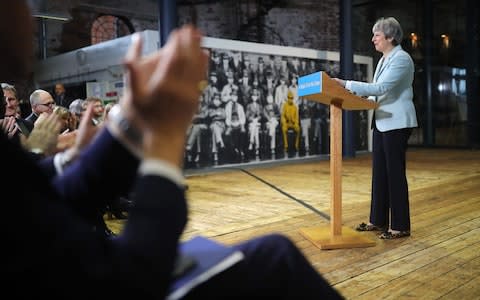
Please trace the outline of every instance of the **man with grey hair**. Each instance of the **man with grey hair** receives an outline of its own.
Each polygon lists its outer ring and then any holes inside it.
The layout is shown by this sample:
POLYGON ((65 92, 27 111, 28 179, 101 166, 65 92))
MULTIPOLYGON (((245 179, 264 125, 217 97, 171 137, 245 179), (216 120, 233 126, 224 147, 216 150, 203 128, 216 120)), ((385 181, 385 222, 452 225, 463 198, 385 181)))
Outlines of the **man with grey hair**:
POLYGON ((36 89, 30 96, 30 101, 32 112, 26 119, 33 123, 37 120, 39 115, 44 112, 51 114, 55 105, 53 98, 50 93, 46 91, 41 89, 36 89))
POLYGON ((86 105, 85 101, 82 99, 75 99, 75 100, 71 102, 69 106, 69 110, 71 114, 74 121, 74 127, 77 128, 80 122, 83 113, 84 113, 86 105))
POLYGON ((82 99, 75 99, 69 106, 69 110, 70 112, 79 116, 82 114, 85 109, 84 100, 82 99))

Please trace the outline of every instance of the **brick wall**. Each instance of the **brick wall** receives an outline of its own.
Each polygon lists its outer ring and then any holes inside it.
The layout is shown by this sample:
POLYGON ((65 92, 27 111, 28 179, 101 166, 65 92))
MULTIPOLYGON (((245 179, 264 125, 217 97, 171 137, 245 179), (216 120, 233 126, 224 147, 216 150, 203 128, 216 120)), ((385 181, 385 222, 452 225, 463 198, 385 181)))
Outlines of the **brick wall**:
MULTIPOLYGON (((235 39, 272 44, 337 51, 339 43, 338 29, 339 23, 338 0, 315 1, 299 0, 289 0, 286 7, 270 9, 265 15, 259 15, 255 4, 228 0, 196 5, 181 5, 177 6, 179 24, 190 23, 195 23, 207 36, 228 39, 235 39)), ((64 23, 57 21, 46 21, 47 43, 47 57, 89 45, 90 41, 90 27, 98 15, 110 13, 128 18, 135 30, 158 29, 157 19, 158 11, 158 4, 154 1, 129 1, 125 0, 113 1, 88 1, 72 0, 68 1, 58 0, 52 0, 37 9, 49 11, 54 14, 68 15, 73 18, 69 21, 64 23)))
MULTIPOLYGON (((339 0, 313 1, 309 0, 256 1, 252 0, 221 0, 217 1, 199 1, 200 4, 177 5, 179 24, 195 23, 207 36, 289 46, 338 51, 339 45, 339 0), (273 2, 272 8, 262 14, 262 9, 256 6, 260 3, 273 2)), ((135 30, 158 29, 158 4, 156 0, 31 0, 34 6, 34 11, 48 12, 49 14, 68 16, 72 18, 69 22, 46 21, 46 31, 47 57, 89 45, 91 40, 90 27, 98 16, 104 14, 113 14, 128 19, 135 30)), ((423 1, 403 0, 400 6, 397 0, 371 1, 352 1, 353 8, 352 23, 352 40, 354 53, 376 57, 377 56, 370 42, 372 25, 379 16, 395 16, 401 23, 407 38, 411 31, 421 32, 423 27, 422 17, 423 1)), ((457 9, 454 1, 442 1, 435 4, 434 32, 437 45, 439 34, 450 33, 454 44, 458 45, 465 37, 457 33, 464 31, 464 20, 451 16, 462 12, 460 2, 457 9)), ((37 41, 39 58, 42 50, 41 42, 37 41)), ((39 21, 39 34, 42 25, 39 21)), ((418 59, 416 52, 411 54, 418 59)))

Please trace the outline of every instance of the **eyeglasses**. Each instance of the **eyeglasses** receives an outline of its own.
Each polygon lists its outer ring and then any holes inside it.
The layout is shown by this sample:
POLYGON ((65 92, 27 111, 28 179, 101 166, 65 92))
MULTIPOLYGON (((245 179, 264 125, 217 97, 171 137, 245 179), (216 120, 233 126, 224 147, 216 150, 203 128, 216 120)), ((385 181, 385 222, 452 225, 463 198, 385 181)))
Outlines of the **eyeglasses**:
POLYGON ((55 102, 49 102, 45 103, 40 103, 37 105, 42 105, 48 107, 53 107, 55 104, 55 102))

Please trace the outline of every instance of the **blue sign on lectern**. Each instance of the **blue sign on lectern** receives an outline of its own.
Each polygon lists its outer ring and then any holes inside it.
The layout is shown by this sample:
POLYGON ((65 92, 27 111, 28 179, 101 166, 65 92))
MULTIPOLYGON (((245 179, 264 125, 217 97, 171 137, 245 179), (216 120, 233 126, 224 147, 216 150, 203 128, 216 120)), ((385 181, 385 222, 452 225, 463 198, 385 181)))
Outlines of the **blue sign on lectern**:
POLYGON ((298 96, 303 96, 320 93, 322 92, 322 71, 314 73, 300 77, 299 76, 298 85, 298 96))

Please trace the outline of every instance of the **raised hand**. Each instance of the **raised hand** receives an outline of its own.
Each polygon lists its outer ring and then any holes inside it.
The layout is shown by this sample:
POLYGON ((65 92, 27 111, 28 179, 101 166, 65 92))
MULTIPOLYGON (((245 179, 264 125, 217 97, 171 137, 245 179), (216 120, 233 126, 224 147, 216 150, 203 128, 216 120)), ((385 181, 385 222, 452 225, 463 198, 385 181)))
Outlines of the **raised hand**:
POLYGON ((1 127, 5 134, 7 134, 8 138, 12 138, 19 130, 19 129, 16 123, 15 117, 5 117, 4 119, 0 120, 1 127))
POLYGON ((93 125, 91 121, 93 114, 93 103, 90 103, 87 107, 80 122, 79 129, 67 134, 73 134, 72 139, 74 139, 70 141, 70 146, 64 151, 62 159, 65 164, 71 163, 75 159, 77 158, 80 153, 94 138, 101 127, 93 125))
POLYGON ((93 105, 91 102, 87 107, 80 122, 78 129, 75 131, 77 132, 76 139, 74 144, 74 148, 75 148, 79 151, 86 147, 93 139, 101 127, 93 125, 91 121, 93 114, 93 105))
POLYGON ((46 155, 50 155, 56 152, 58 137, 61 126, 59 118, 57 114, 52 114, 42 113, 38 118, 35 123, 34 129, 30 133, 29 137, 22 142, 23 146, 30 151, 35 150, 39 150, 46 155))

